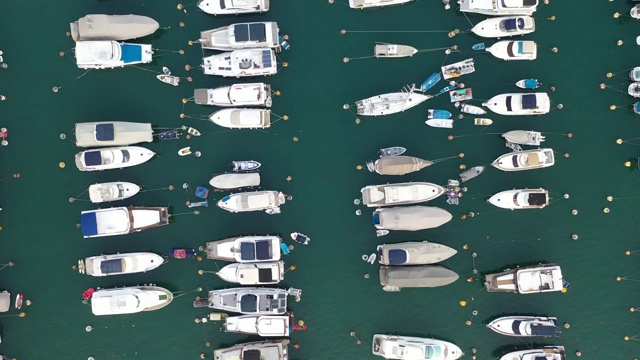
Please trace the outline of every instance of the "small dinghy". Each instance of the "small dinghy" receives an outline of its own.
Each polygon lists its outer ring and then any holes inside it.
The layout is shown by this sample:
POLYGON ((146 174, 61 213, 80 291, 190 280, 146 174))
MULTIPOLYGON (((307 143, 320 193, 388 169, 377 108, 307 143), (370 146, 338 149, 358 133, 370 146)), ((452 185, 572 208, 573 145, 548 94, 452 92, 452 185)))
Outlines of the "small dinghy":
POLYGON ((424 92, 429 90, 439 82, 442 78, 439 72, 436 72, 431 75, 422 83, 419 90, 424 92))
POLYGON ((180 78, 176 76, 160 74, 161 75, 157 75, 157 79, 167 84, 175 86, 179 86, 180 78))
POLYGON ((461 182, 465 182, 482 174, 486 168, 485 166, 475 166, 459 174, 460 180, 461 182))
POLYGON ((472 50, 477 50, 475 51, 483 50, 485 49, 485 45, 482 41, 482 43, 478 43, 473 45, 472 48, 472 50))
POLYGON ((382 43, 380 44, 376 44, 374 48, 374 56, 377 58, 391 58, 410 57, 419 51, 415 48, 410 46, 405 45, 389 44, 382 43))
POLYGON ((474 125, 485 126, 491 125, 494 122, 490 119, 486 118, 475 118, 474 121, 474 125))
POLYGON ((640 114, 640 102, 637 102, 633 104, 633 109, 634 113, 639 114, 640 114))
POLYGON ((436 109, 429 109, 428 112, 428 119, 449 119, 453 116, 452 115, 449 111, 436 109))
POLYGON ((452 103, 461 101, 472 100, 473 98, 472 89, 470 88, 465 88, 467 89, 463 89, 453 90, 449 92, 450 100, 452 103))
POLYGON ((380 149, 379 152, 379 157, 381 158, 397 156, 401 155, 406 152, 406 148, 398 146, 394 147, 392 147, 380 149))
POLYGON ((182 248, 171 248, 166 252, 166 256, 170 258, 179 259, 189 259, 194 258, 196 254, 194 249, 182 248))
POLYGON ((535 89, 541 86, 541 83, 536 79, 523 79, 518 81, 514 84, 521 89, 535 89))
POLYGON ((187 130, 188 134, 192 135, 193 136, 201 136, 201 133, 196 129, 192 127, 189 127, 187 130))
POLYGON ((289 255, 291 251, 288 246, 287 244, 283 243, 280 244, 280 248, 281 250, 283 255, 289 255))
POLYGON ((376 235, 377 237, 381 237, 386 235, 389 234, 389 230, 383 229, 379 229, 381 230, 376 230, 376 235))
POLYGON ((301 233, 295 232, 294 232, 290 234, 290 235, 293 240, 299 243, 304 245, 308 245, 311 240, 309 237, 301 233))
POLYGON ((173 130, 169 131, 163 132, 158 135, 160 140, 174 140, 179 139, 179 138, 181 134, 176 130, 173 130))
POLYGON ((517 144, 524 145, 539 146, 541 142, 545 141, 545 137, 539 132, 533 131, 518 130, 514 130, 502 134, 502 137, 506 139, 509 142, 517 144))
POLYGON ((425 122, 429 126, 433 127, 440 128, 453 128, 453 124, 454 120, 450 119, 430 119, 425 122))
POLYGON ((249 161, 233 161, 231 165, 232 165, 234 173, 235 172, 244 172, 257 170, 261 165, 262 164, 256 161, 251 160, 249 161))
POLYGON ((478 106, 470 105, 465 103, 461 105, 460 110, 461 112, 474 115, 483 115, 487 113, 484 109, 478 106))
POLYGON ((163 67, 162 70, 164 75, 169 75, 167 76, 171 75, 171 72, 169 68, 167 67, 163 67))
POLYGON ((640 5, 637 5, 632 8, 631 8, 630 12, 630 16, 635 19, 640 19, 640 5))
POLYGON ((14 305, 15 309, 21 309, 23 303, 24 297, 22 294, 18 294, 17 293, 16 298, 14 305))
POLYGON ((186 156, 191 154, 192 153, 190 149, 190 147, 186 147, 179 150, 178 153, 181 156, 186 156))

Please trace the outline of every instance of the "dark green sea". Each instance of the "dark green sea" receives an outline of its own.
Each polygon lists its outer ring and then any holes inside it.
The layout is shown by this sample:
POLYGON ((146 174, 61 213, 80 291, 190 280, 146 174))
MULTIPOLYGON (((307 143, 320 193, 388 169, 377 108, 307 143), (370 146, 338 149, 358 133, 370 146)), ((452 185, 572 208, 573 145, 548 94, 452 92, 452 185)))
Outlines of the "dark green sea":
MULTIPOLYGON (((624 253, 639 249, 637 220, 639 173, 622 165, 639 154, 633 140, 616 146, 615 139, 635 139, 640 131, 639 117, 627 109, 634 101, 626 92, 626 71, 638 64, 638 23, 627 16, 631 1, 554 1, 535 12, 537 30, 525 38, 538 42, 538 60, 504 63, 485 53, 472 53, 471 44, 483 41, 467 31, 485 16, 464 16, 454 8, 446 12, 439 0, 421 0, 399 7, 366 12, 349 9, 346 2, 271 0, 271 10, 265 15, 215 18, 199 11, 193 3, 186 5, 187 13, 176 10, 177 1, 105 0, 31 1, 4 0, 0 26, 0 47, 10 68, 0 70, 0 93, 8 97, 0 106, 0 126, 9 128, 9 145, 0 149, 0 263, 16 262, 0 272, 0 288, 25 295, 33 305, 0 316, 3 354, 20 359, 198 359, 202 352, 210 359, 215 348, 258 339, 221 331, 221 323, 196 324, 194 320, 216 310, 192 308, 192 301, 210 290, 229 286, 211 273, 198 276, 198 270, 216 271, 215 261, 172 261, 147 274, 98 279, 79 274, 71 268, 79 259, 104 253, 147 251, 162 253, 172 246, 197 247, 210 241, 240 234, 283 234, 298 230, 312 237, 311 246, 297 246, 285 262, 298 268, 287 273, 282 287, 303 288, 302 302, 290 302, 290 308, 309 328, 292 334, 291 359, 371 359, 371 338, 374 333, 427 336, 455 342, 470 356, 474 346, 479 359, 490 359, 531 344, 499 335, 484 327, 487 321, 504 314, 550 315, 571 326, 556 337, 535 343, 566 346, 569 359, 579 350, 584 358, 633 359, 639 355, 639 313, 628 310, 640 306, 638 257, 624 253), (206 76, 197 68, 203 56, 199 46, 186 44, 204 30, 236 22, 277 20, 282 34, 289 34, 292 48, 278 56, 289 65, 267 81, 283 94, 274 99, 273 113, 290 116, 264 131, 228 131, 201 119, 215 109, 180 102, 197 88, 214 87, 239 81, 206 76), (447 205, 442 197, 431 203, 451 211, 455 219, 440 228, 417 232, 396 232, 378 239, 371 223, 371 209, 354 205, 361 186, 391 182, 426 181, 443 184, 457 177, 461 166, 486 165, 508 150, 498 134, 515 129, 543 131, 548 139, 543 144, 556 150, 557 162, 552 168, 508 174, 492 168, 466 184, 469 189, 458 206, 447 205), (460 80, 473 89, 475 105, 499 93, 519 91, 513 84, 523 78, 539 78, 554 104, 564 108, 539 117, 507 117, 489 114, 495 123, 487 128, 474 127, 469 117, 457 122, 453 129, 436 129, 425 126, 427 108, 454 109, 447 99, 439 96, 405 113, 379 118, 362 118, 360 125, 342 105, 378 94, 399 91, 405 84, 419 83, 445 63, 451 63, 474 57, 477 71, 460 80), (166 27, 147 39, 157 49, 154 63, 133 68, 84 72, 75 66, 72 40, 65 35, 70 22, 90 13, 147 15, 166 27), (103 172, 78 172, 72 161, 76 151, 72 131, 74 123, 107 120, 150 122, 157 128, 195 127, 203 133, 202 137, 145 144, 159 155, 141 167, 103 172), (68 202, 94 182, 129 181, 154 189, 175 185, 177 190, 148 191, 117 205, 170 206, 175 216, 170 226, 119 237, 84 239, 78 227, 81 211, 98 207, 87 201, 68 202), (406 289, 399 293, 385 293, 378 284, 378 267, 361 261, 362 254, 371 254, 379 243, 425 240, 447 244, 460 252, 442 264, 461 275, 455 284, 436 289, 406 289), (264 189, 282 191, 293 196, 276 217, 261 213, 231 214, 215 207, 203 208, 197 217, 185 205, 196 185, 207 185, 212 174, 227 171, 230 160, 260 160, 264 189), (95 317, 80 296, 89 287, 115 287, 148 283, 187 293, 162 310, 126 316, 95 317), (557 262, 571 286, 568 292, 528 295, 485 293, 481 274, 541 262, 557 262), (448 160, 404 177, 385 177, 356 168, 388 146, 406 146, 408 155, 434 160, 464 153, 466 157, 448 160), (544 210, 501 211, 484 201, 494 192, 523 187, 549 189, 554 201, 544 210), (458 45, 460 52, 446 56, 443 51, 427 51, 405 59, 361 59, 343 63, 342 58, 371 56, 375 41, 405 44, 424 50, 458 45), (167 65, 176 75, 194 78, 175 88, 159 82, 154 75, 167 65), (177 150, 188 145, 203 156, 178 157, 177 150), (463 32, 451 40, 446 33, 457 28, 463 32), (477 215, 462 221, 459 215, 471 212, 477 215), (358 346, 349 331, 363 342, 358 346)), ((212 193, 216 201, 223 193, 212 193)))

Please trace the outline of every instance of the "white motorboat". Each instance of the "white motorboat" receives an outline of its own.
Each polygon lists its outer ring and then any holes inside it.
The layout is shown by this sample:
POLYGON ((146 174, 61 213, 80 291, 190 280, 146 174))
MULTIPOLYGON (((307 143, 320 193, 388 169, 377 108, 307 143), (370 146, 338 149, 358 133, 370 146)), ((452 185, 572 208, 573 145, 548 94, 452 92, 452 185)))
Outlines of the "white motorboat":
POLYGON ((447 211, 442 208, 421 206, 410 206, 386 208, 379 208, 374 211, 373 216, 373 224, 377 229, 414 231, 438 227, 448 222, 452 219, 452 215, 447 211))
MULTIPOLYGON (((475 72, 475 66, 474 59, 470 58, 465 60, 448 65, 442 66, 441 69, 443 75, 442 78, 446 80, 448 79, 455 78, 475 72)), ((453 90, 453 87, 448 89, 453 90)))
POLYGON ((497 158, 491 165, 503 171, 522 171, 549 167, 554 165, 555 161, 553 149, 547 148, 542 149, 538 149, 518 151, 505 154, 497 158))
POLYGON ((481 126, 487 126, 492 124, 493 122, 493 120, 486 118, 475 118, 474 121, 474 125, 481 126))
POLYGON ((560 267, 554 264, 542 264, 539 265, 519 267, 512 270, 507 270, 501 273, 489 274, 485 276, 485 285, 488 292, 513 292, 523 294, 540 293, 545 292, 560 291, 564 288, 563 279, 560 267))
POLYGON ((277 214, 280 212, 278 208, 286 202, 285 196, 282 192, 276 191, 255 191, 253 192, 248 192, 232 194, 226 196, 217 202, 217 206, 227 211, 235 213, 239 212, 260 211, 264 211, 269 214, 277 214))
POLYGON ((521 316, 507 316, 498 318, 490 322, 487 326, 490 329, 500 334, 508 336, 525 337, 534 337, 538 336, 547 337, 555 336, 557 332, 557 318, 553 317, 521 316))
POLYGON ((282 239, 278 236, 242 236, 238 237, 232 237, 221 240, 206 243, 206 253, 208 259, 247 263, 248 262, 259 262, 276 261, 280 260, 280 246, 282 239))
POLYGON ((285 270, 283 261, 279 261, 275 262, 247 263, 233 263, 225 266, 216 273, 222 280, 233 283, 238 283, 242 285, 261 285, 276 284, 283 280, 285 270))
POLYGON ((535 60, 537 57, 537 45, 534 41, 526 40, 511 41, 507 40, 498 42, 487 48, 485 50, 497 58, 509 61, 512 60, 535 60))
POLYGON ((309 244, 311 240, 308 236, 298 232, 294 232, 290 234, 290 235, 292 239, 293 240, 299 243, 304 245, 308 245, 309 244))
POLYGON ((535 20, 530 16, 507 16, 503 17, 489 18, 480 22, 471 29, 473 33, 481 37, 488 38, 495 38, 508 37, 527 34, 535 31, 535 20))
POLYGON ((400 5, 414 0, 349 0, 349 7, 356 9, 362 9, 380 7, 396 5, 400 5))
POLYGON ((549 204, 549 195, 547 190, 541 188, 539 189, 518 189, 503 191, 493 195, 488 200, 488 202, 495 206, 506 209, 514 210, 517 209, 539 209, 543 208, 549 204))
POLYGON ((411 57, 419 51, 416 48, 406 45, 390 44, 383 43, 379 44, 376 44, 374 48, 374 56, 377 58, 392 58, 411 57))
POLYGON ((498 15, 526 15, 530 16, 537 10, 538 0, 503 0, 499 1, 491 0, 458 0, 460 7, 460 11, 494 16, 498 15))
POLYGON ((226 332, 230 332, 261 336, 262 337, 289 337, 292 317, 289 313, 284 315, 248 315, 229 317, 225 318, 225 322, 224 327, 226 332))
POLYGON ((465 355, 459 347, 449 342, 428 338, 424 338, 375 334, 373 337, 373 342, 372 351, 374 355, 382 356, 386 359, 403 360, 455 360, 465 355))
POLYGON ((518 115, 536 115, 545 114, 550 111, 550 100, 547 93, 507 93, 492 97, 492 98, 482 104, 494 112, 501 115, 515 116, 518 115))
POLYGON ((384 148, 380 149, 378 153, 380 158, 398 156, 403 154, 406 152, 406 148, 399 146, 393 146, 395 147, 384 148))
POLYGON ((253 22, 249 23, 238 23, 209 30, 201 31, 199 42, 203 49, 230 51, 236 49, 259 48, 272 48, 279 51, 280 47, 279 36, 279 30, 276 22, 253 22))
POLYGON ((640 98, 640 82, 632 82, 628 87, 628 94, 634 97, 639 98, 640 98))
POLYGON ((121 288, 97 290, 92 294, 90 302, 93 314, 98 316, 105 315, 113 315, 130 314, 145 311, 151 311, 161 309, 173 301, 173 295, 169 290, 155 286, 135 286, 121 288))
POLYGON ((78 269, 80 273, 98 277, 145 272, 153 270, 157 268, 164 263, 163 257, 154 253, 144 252, 137 253, 127 253, 108 255, 104 255, 89 257, 84 260, 79 260, 78 269))
MULTIPOLYGON (((288 295, 290 291, 277 288, 242 287, 209 291, 208 299, 206 299, 206 306, 219 310, 244 314, 257 315, 268 315, 277 314, 281 315, 286 313, 288 295)), ((199 304, 194 304, 194 306, 199 306, 199 304)))
POLYGON ((232 190, 246 188, 256 187, 260 185, 260 173, 256 172, 251 173, 228 173, 220 174, 215 176, 209 181, 210 185, 219 190, 232 190))
POLYGON ((233 161, 231 165, 232 165, 232 170, 235 172, 241 172, 254 171, 260 168, 262 164, 258 162, 253 160, 249 160, 247 161, 233 161))
POLYGON ((417 182, 415 183, 403 183, 380 185, 373 185, 367 186, 361 189, 362 199, 363 204, 369 207, 375 207, 401 205, 411 204, 429 201, 434 199, 441 195, 445 192, 445 188, 439 185, 425 182, 417 182))
POLYGON ((123 235, 169 224, 169 215, 167 207, 131 207, 118 207, 85 211, 81 212, 81 218, 80 227, 83 234, 84 238, 100 237, 118 235, 123 235))
POLYGON ((546 346, 542 348, 536 348, 530 349, 511 352, 504 355, 497 360, 515 360, 513 359, 522 360, 566 360, 566 354, 564 346, 546 346))
POLYGON ((460 107, 460 112, 475 115, 483 115, 487 113, 483 108, 465 103, 462 103, 460 107))
POLYGON ((413 85, 405 87, 402 92, 389 93, 375 96, 362 100, 356 101, 357 113, 358 115, 367 116, 382 116, 402 112, 416 106, 433 97, 433 96, 424 94, 413 85))
POLYGON ((120 43, 114 41, 80 41, 76 42, 75 53, 76 61, 78 68, 85 69, 107 69, 151 62, 153 53, 151 44, 144 44, 120 43))
POLYGON ((454 272, 441 266, 431 265, 424 265, 422 266, 380 266, 379 273, 379 279, 384 291, 391 292, 398 292, 405 288, 429 288, 445 286, 455 282, 460 276, 454 272))
POLYGON ((236 50, 206 57, 203 58, 203 66, 204 74, 209 75, 214 75, 226 77, 236 77, 265 76, 277 74, 277 64, 275 55, 275 51, 269 48, 256 48, 250 49, 236 50))
POLYGON ((233 346, 228 348, 214 350, 214 359, 217 360, 289 360, 289 355, 287 347, 289 340, 271 340, 269 341, 263 341, 239 344, 233 346))
POLYGON ((439 128, 453 128, 454 120, 452 119, 430 119, 425 121, 425 124, 432 127, 439 128))
POLYGON ((156 76, 157 79, 164 83, 174 86, 179 86, 180 81, 180 77, 172 75, 160 74, 156 76))
POLYGON ((640 19, 640 5, 635 5, 635 6, 631 8, 630 12, 630 16, 635 19, 640 19))
POLYGON ((445 245, 424 241, 422 242, 409 242, 390 244, 379 245, 377 248, 378 262, 383 265, 399 266, 414 265, 424 265, 436 263, 443 261, 455 255, 457 251, 445 245))
POLYGON ((271 90, 271 86, 264 83, 249 83, 245 84, 234 84, 230 86, 225 86, 212 89, 194 89, 194 100, 196 104, 203 105, 208 105, 224 107, 258 106, 271 107, 272 103, 271 90))
POLYGON ((107 40, 123 40, 139 38, 152 34, 159 28, 159 23, 153 19, 149 17, 137 15, 119 15, 89 14, 70 24, 70 32, 71 36, 74 41, 107 40))
POLYGON ((271 123, 271 111, 267 109, 235 108, 231 108, 229 109, 222 109, 210 115, 209 118, 212 122, 220 126, 232 129, 262 129, 270 127, 271 123))
POLYGON ((516 130, 512 130, 501 135, 508 141, 517 144, 524 145, 539 146, 541 142, 545 141, 545 137, 539 132, 534 131, 516 130))
POLYGON ((91 150, 87 150, 80 152, 75 155, 75 164, 80 171, 97 171, 129 167, 139 165, 151 159, 156 153, 143 147, 131 146, 124 147, 117 147, 103 148, 91 150))
POLYGON ((140 190, 140 186, 129 182, 117 182, 99 183, 91 185, 88 189, 89 196, 92 203, 98 203, 121 200, 129 198, 137 194, 140 190))
POLYGON ((369 160, 366 164, 369 172, 375 172, 381 175, 402 175, 418 171, 433 164, 433 162, 431 161, 409 156, 396 156, 392 157, 384 157, 379 159, 374 162, 369 160))
POLYGON ((153 134, 152 125, 148 123, 123 122, 119 121, 108 121, 103 122, 76 123, 74 132, 76 137, 76 146, 81 147, 114 146, 122 146, 145 142, 153 142, 153 134))
POLYGON ((268 12, 270 0, 199 0, 197 4, 198 8, 199 8, 206 13, 214 15, 244 14, 251 13, 257 13, 268 12))

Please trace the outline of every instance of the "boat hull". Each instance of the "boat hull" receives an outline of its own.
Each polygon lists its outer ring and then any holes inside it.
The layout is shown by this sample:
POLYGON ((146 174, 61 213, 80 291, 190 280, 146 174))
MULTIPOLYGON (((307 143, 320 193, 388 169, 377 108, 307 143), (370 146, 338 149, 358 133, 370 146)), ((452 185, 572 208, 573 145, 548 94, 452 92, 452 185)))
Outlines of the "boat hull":
POLYGON ((173 294, 166 289, 154 286, 138 286, 134 287, 129 287, 112 289, 100 290, 94 292, 91 298, 91 305, 93 314, 98 316, 107 315, 115 315, 130 314, 145 311, 152 311, 160 309, 171 303, 173 299, 173 294))
POLYGON ((128 182, 110 182, 108 183, 100 183, 91 185, 88 190, 90 199, 92 203, 99 203, 122 200, 129 198, 137 194, 141 189, 138 185, 128 182))
POLYGON ((148 44, 118 43, 115 41, 82 41, 76 43, 75 52, 77 67, 83 69, 110 69, 131 65, 151 63, 153 54, 152 45, 148 44))
POLYGON ((363 9, 381 7, 399 5, 407 3, 414 0, 349 0, 349 7, 356 9, 363 9))
POLYGON ((252 83, 248 84, 234 84, 230 86, 226 86, 213 89, 194 89, 194 100, 196 104, 223 107, 261 106, 269 107, 272 105, 271 90, 271 86, 264 83, 252 83))
POLYGON ((214 123, 220 126, 232 129, 262 129, 270 127, 271 123, 271 111, 266 109, 236 108, 232 108, 230 109, 224 109, 210 115, 209 119, 214 123))
POLYGON ((257 335, 263 337, 289 337, 291 315, 246 315, 242 316, 226 317, 224 327, 226 332, 240 333, 252 335, 257 335))
POLYGON ((535 60, 537 57, 537 44, 533 41, 500 41, 485 50, 497 58, 508 61, 529 60, 535 60))
POLYGON ((493 112, 501 115, 510 116, 539 115, 545 114, 550 111, 550 100, 547 93, 508 93, 495 96, 482 104, 493 112))
POLYGON ((545 139, 545 138, 540 132, 520 130, 512 130, 501 135, 506 140, 513 143, 523 145, 539 146, 545 139))
POLYGON ((276 261, 280 260, 280 245, 282 239, 278 236, 244 236, 240 237, 232 237, 217 241, 207 242, 206 247, 206 253, 208 259, 236 262, 261 262, 276 261))
POLYGON ((216 0, 199 0, 197 3, 197 7, 201 9, 203 12, 214 15, 229 15, 246 14, 267 12, 269 9, 269 0, 261 0, 243 1, 240 5, 234 6, 230 3, 222 2, 226 5, 224 7, 220 6, 220 1, 216 0))
POLYGON ((244 314, 256 315, 285 314, 287 305, 287 291, 282 289, 276 288, 243 287, 239 288, 232 288, 209 291, 208 307, 219 310, 244 314), (273 299, 279 300, 276 302, 272 302, 273 299))
POLYGON ((383 94, 360 100, 356 102, 357 114, 363 116, 383 116, 403 112, 420 104, 433 97, 434 96, 417 93, 412 90, 407 91, 383 94))
POLYGON ((549 204, 549 200, 548 191, 541 188, 539 189, 518 189, 503 191, 495 194, 488 199, 488 202, 497 207, 510 210, 521 209, 541 209, 549 204))
POLYGON ((75 155, 75 163, 80 171, 98 171, 123 168, 139 165, 148 161, 156 154, 154 152, 142 147, 130 146, 125 147, 105 148, 83 151, 75 155))
POLYGON ((557 319, 552 317, 520 316, 508 316, 495 319, 488 324, 487 325, 488 328, 500 334, 507 336, 523 337, 538 336, 542 336, 546 337, 555 335, 556 329, 557 319), (544 331, 536 331, 539 329, 544 331))
POLYGON ((410 46, 405 45, 389 44, 376 44, 374 48, 374 56, 377 58, 392 58, 411 57, 419 51, 415 48, 410 46))
POLYGON ((418 171, 433 164, 431 161, 409 156, 395 156, 393 157, 384 157, 372 162, 367 163, 367 168, 372 172, 376 172, 381 175, 402 175, 418 171))
POLYGON ((238 212, 261 211, 275 209, 285 203, 284 193, 276 191, 255 191, 257 192, 235 193, 227 196, 218 201, 217 206, 229 212, 238 212))
POLYGON ((565 360, 566 356, 565 349, 563 346, 548 346, 541 348, 536 348, 511 352, 506 354, 499 358, 499 360, 511 360, 515 359, 522 360, 534 360, 538 359, 551 360, 565 360))
POLYGON ((415 231, 438 227, 448 222, 452 219, 452 215, 447 211, 443 209, 435 207, 418 206, 414 206, 383 208, 375 209, 373 216, 373 223, 376 229, 415 231))
POLYGON ((441 186, 435 184, 423 182, 417 183, 404 183, 380 185, 373 185, 365 187, 361 189, 362 198, 363 203, 369 207, 393 206, 411 204, 429 201, 434 199, 445 193, 445 189, 441 186))
POLYGON ((561 291, 563 287, 562 273, 560 267, 554 264, 540 264, 542 265, 526 266, 498 273, 485 275, 485 285, 488 292, 512 292, 522 294, 528 294, 557 291, 561 291))
POLYGON ((238 49, 255 48, 267 48, 280 49, 279 36, 279 30, 276 22, 254 22, 252 23, 238 23, 209 30, 201 31, 199 42, 202 48, 206 49, 224 51, 230 51, 238 49))
POLYGON ((153 19, 149 17, 137 15, 115 15, 92 14, 82 17, 77 21, 70 24, 70 30, 71 36, 74 41, 109 40, 125 40, 139 38, 153 34, 159 27, 159 23, 153 19))
POLYGON ((530 1, 522 1, 526 4, 519 7, 508 7, 504 5, 504 2, 500 2, 488 0, 458 0, 460 7, 460 11, 463 12, 475 13, 494 16, 505 15, 528 15, 530 16, 537 10, 538 0, 530 1))
POLYGON ((522 171, 543 168, 553 166, 555 163, 553 149, 540 149, 520 151, 505 154, 497 158, 491 165, 503 171, 522 171))

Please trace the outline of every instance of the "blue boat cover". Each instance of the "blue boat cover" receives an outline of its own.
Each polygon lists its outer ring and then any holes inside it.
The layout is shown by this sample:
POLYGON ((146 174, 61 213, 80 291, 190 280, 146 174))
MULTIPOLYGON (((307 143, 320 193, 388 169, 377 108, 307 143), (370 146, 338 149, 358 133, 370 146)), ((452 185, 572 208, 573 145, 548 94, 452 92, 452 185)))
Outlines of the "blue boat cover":
POLYGON ((283 254, 285 255, 289 255, 290 251, 287 245, 288 244, 282 243, 281 243, 280 247, 283 254))
POLYGON ((373 215, 373 222, 372 220, 373 225, 378 225, 380 224, 379 213, 378 215, 377 213, 373 215))
POLYGON ((142 60, 142 46, 135 44, 120 44, 122 53, 121 60, 126 64, 130 63, 139 62, 142 60))
POLYGON ((525 109, 536 109, 537 107, 537 102, 536 95, 534 94, 524 94, 526 95, 522 95, 522 108, 525 109))
POLYGON ((101 153, 98 149, 93 151, 88 151, 84 152, 84 161, 86 166, 96 166, 101 164, 102 162, 101 153))
POLYGON ((105 274, 109 274, 120 273, 123 271, 122 266, 122 260, 120 259, 115 259, 111 260, 108 260, 101 262, 100 267, 102 273, 105 274))
POLYGON ((97 124, 96 127, 96 140, 101 141, 113 141, 114 139, 114 126, 111 122, 110 124, 97 124))
POLYGON ((547 195, 542 193, 533 193, 528 195, 528 204, 531 205, 540 206, 546 204, 547 200, 547 195))
POLYGON ((256 253, 254 244, 251 242, 244 242, 240 244, 240 256, 241 260, 255 260, 255 257, 256 253))
POLYGON ((272 63, 271 59, 272 51, 270 50, 263 50, 262 53, 262 61, 265 68, 269 68, 272 67, 272 63))
POLYGON ((256 242, 255 246, 256 252, 256 259, 259 260, 266 260, 271 258, 270 244, 270 240, 261 240, 256 242))
POLYGON ((241 312, 256 312, 257 308, 257 301, 258 297, 256 295, 248 294, 250 295, 245 295, 241 297, 240 302, 240 308, 241 312))
POLYGON ((532 333, 532 335, 537 336, 542 336, 549 337, 554 336, 556 332, 556 328, 554 326, 540 325, 532 325, 531 329, 532 333))
POLYGON ((528 79, 526 80, 525 81, 525 88, 534 89, 538 87, 538 81, 535 79, 528 79))
POLYGON ((97 220, 95 212, 89 212, 81 214, 81 231, 85 237, 97 235, 98 234, 97 227, 97 220))
POLYGON ((518 18, 517 21, 517 25, 518 29, 524 29, 525 24, 524 23, 524 19, 522 18, 518 18))
POLYGON ((518 51, 517 49, 518 54, 523 54, 524 52, 523 45, 524 47, 524 42, 522 41, 518 41, 517 43, 518 47, 518 51))
POLYGON ((196 189, 195 196, 202 199, 207 199, 209 194, 209 189, 205 187, 201 186, 198 186, 196 189))
POLYGON ((420 89, 420 90, 424 92, 430 89, 434 86, 441 80, 441 76, 439 72, 436 72, 431 75, 421 84, 420 89))
POLYGON ((405 263, 406 263, 407 259, 408 259, 406 251, 401 249, 393 249, 389 251, 389 264, 392 265, 401 265, 405 263))
POLYGON ((518 25, 516 19, 506 19, 504 23, 504 26, 506 30, 516 30, 518 25))

